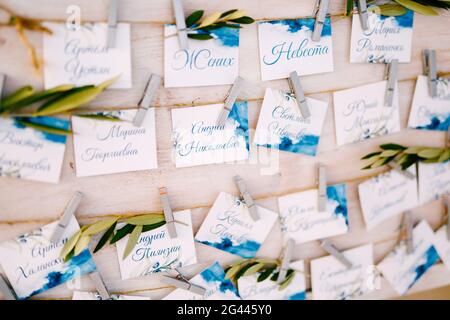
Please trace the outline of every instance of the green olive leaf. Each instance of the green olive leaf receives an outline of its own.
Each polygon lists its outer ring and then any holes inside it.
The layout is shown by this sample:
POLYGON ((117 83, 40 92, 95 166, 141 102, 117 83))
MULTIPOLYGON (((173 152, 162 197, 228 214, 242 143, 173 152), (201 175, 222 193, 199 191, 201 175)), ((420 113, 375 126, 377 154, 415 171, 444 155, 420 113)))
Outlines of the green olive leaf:
POLYGON ((120 240, 128 234, 132 232, 134 228, 134 225, 128 224, 126 224, 126 225, 118 230, 114 235, 110 241, 110 244, 113 244, 120 240))
POLYGON ((143 226, 141 225, 136 225, 130 235, 128 240, 124 251, 123 258, 124 259, 130 254, 138 241, 140 236, 141 235, 143 226))
POLYGON ((17 123, 22 125, 26 127, 29 127, 38 131, 40 131, 52 134, 61 135, 68 135, 72 134, 72 131, 46 125, 40 124, 33 122, 32 118, 25 117, 21 118, 22 117, 18 117, 14 118, 17 123))
POLYGON ((440 162, 445 162, 449 160, 450 158, 450 149, 445 149, 440 156, 438 160, 440 162))
POLYGON ((150 225, 158 223, 162 221, 164 221, 164 215, 162 214, 158 214, 154 213, 152 214, 148 214, 137 216, 124 220, 125 223, 133 225, 150 225))
POLYGON ((406 8, 398 4, 388 4, 390 3, 378 6, 373 6, 369 8, 368 9, 369 12, 374 12, 374 13, 386 16, 398 16, 403 15, 407 12, 406 8))
POLYGON ((80 229, 73 235, 68 239, 61 251, 60 256, 63 258, 67 256, 74 248, 77 243, 77 242, 81 235, 82 231, 81 229, 80 229))
POLYGON ((117 217, 111 217, 113 218, 109 218, 102 220, 98 221, 89 225, 82 234, 87 236, 96 234, 109 228, 115 223, 116 223, 119 218, 117 217))
POLYGON ((204 11, 203 10, 199 10, 194 12, 186 18, 185 23, 186 21, 186 27, 189 28, 199 21, 200 20, 204 13, 204 11))
POLYGON ((22 87, 17 90, 9 95, 5 98, 0 101, 0 105, 2 109, 7 109, 16 103, 31 96, 34 92, 34 90, 32 86, 27 85, 27 86, 22 87))
POLYGON ((263 263, 256 263, 256 264, 247 269, 244 273, 243 276, 249 276, 254 274, 258 272, 263 268, 265 264, 263 263))
POLYGON ((438 14, 435 10, 428 6, 426 6, 410 0, 394 0, 394 1, 403 6, 418 13, 425 15, 438 15, 438 14))
POLYGON ((440 156, 443 151, 442 149, 436 148, 428 148, 419 152, 417 155, 422 158, 426 159, 430 159, 435 158, 440 156))
POLYGON ((276 266, 273 266, 268 268, 262 272, 260 274, 257 279, 257 282, 261 282, 265 280, 271 275, 274 270, 275 272, 276 266))
POLYGON ((242 266, 241 264, 237 264, 235 265, 230 267, 227 271, 225 275, 225 279, 233 279, 242 266))
POLYGON ((77 243, 76 244, 75 248, 74 255, 77 256, 84 250, 87 248, 91 239, 91 236, 82 234, 77 243))
POLYGON ((386 150, 381 153, 380 157, 391 157, 396 155, 401 151, 399 150, 386 150))
POLYGON ((99 251, 108 241, 113 236, 117 223, 116 221, 115 223, 111 225, 109 229, 103 234, 96 246, 93 252, 95 253, 99 251))
MULTIPOLYGON (((288 272, 285 279, 281 282, 278 288, 280 291, 284 289, 289 286, 290 282, 291 283, 295 276, 295 272, 291 272, 291 273, 288 272)), ((289 271, 291 271, 290 269, 289 271)))

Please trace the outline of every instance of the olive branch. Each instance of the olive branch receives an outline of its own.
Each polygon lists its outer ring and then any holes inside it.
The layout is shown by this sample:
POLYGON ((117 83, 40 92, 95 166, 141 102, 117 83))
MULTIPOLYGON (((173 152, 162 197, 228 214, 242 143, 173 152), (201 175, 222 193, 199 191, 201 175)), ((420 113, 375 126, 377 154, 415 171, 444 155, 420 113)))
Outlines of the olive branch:
MULTIPOLYGON (((368 11, 387 16, 398 16, 402 15, 406 13, 408 9, 421 14, 426 15, 440 15, 434 8, 446 9, 446 10, 450 9, 450 1, 446 0, 370 0, 366 2, 369 5, 375 5, 368 8, 368 11)), ((351 14, 353 10, 354 6, 354 0, 347 0, 346 14, 347 16, 351 14)))
POLYGON ((392 143, 379 145, 381 150, 367 154, 360 159, 365 160, 366 163, 362 170, 377 168, 388 164, 389 162, 394 161, 402 170, 406 170, 411 166, 419 162, 428 163, 436 163, 448 161, 450 158, 450 148, 446 147, 447 148, 414 147, 408 147, 392 143))

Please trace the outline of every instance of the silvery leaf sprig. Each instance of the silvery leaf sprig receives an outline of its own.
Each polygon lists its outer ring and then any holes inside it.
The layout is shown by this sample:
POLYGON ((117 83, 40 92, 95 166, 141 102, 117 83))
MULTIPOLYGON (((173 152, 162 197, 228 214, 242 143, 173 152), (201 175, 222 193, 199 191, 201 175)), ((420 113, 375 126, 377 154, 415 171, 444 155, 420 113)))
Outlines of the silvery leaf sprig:
MULTIPOLYGON (((434 15, 439 15, 435 8, 450 10, 450 2, 447 0, 370 0, 366 3, 373 6, 368 8, 368 10, 385 16, 398 16, 402 15, 406 13, 408 9, 421 14, 433 16, 434 15)), ((353 11, 354 5, 353 7, 354 1, 352 0, 347 0, 347 7, 346 14, 349 15, 353 11)))
POLYGON ((419 162, 428 163, 436 163, 448 161, 450 158, 450 148, 446 147, 444 148, 418 147, 419 146, 412 147, 408 147, 392 143, 379 145, 381 150, 370 153, 361 158, 362 161, 363 159, 366 163, 362 170, 377 168, 388 164, 389 162, 394 161, 400 166, 402 170, 406 170, 411 166, 419 162))

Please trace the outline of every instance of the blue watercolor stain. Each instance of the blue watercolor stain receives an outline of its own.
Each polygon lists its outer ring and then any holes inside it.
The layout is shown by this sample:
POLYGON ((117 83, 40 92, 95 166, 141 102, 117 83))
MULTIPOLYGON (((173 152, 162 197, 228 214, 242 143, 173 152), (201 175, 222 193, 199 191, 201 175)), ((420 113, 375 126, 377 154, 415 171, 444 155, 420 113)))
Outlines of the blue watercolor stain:
MULTIPOLYGON (((28 128, 17 121, 21 119, 25 121, 30 122, 34 124, 43 125, 56 128, 58 129, 69 130, 70 126, 69 121, 61 119, 50 117, 21 117, 14 120, 14 126, 19 129, 23 129, 28 128)), ((65 144, 67 136, 63 135, 59 135, 42 131, 38 131, 42 136, 46 140, 56 143, 60 143, 65 144)))
POLYGON ((408 10, 405 14, 398 16, 393 17, 389 16, 379 15, 381 21, 382 20, 391 19, 395 19, 399 27, 404 28, 412 28, 413 24, 414 17, 414 13, 412 10, 408 10))
POLYGON ((219 28, 211 30, 208 32, 212 35, 224 46, 231 47, 238 47, 239 45, 239 29, 237 28, 233 28, 221 27, 223 28, 219 28))
POLYGON ((303 292, 299 292, 294 294, 290 296, 289 296, 287 300, 305 300, 306 298, 306 294, 303 290, 303 292))
POLYGON ((300 153, 305 154, 310 156, 314 156, 317 154, 317 150, 320 136, 310 135, 303 135, 297 143, 293 143, 293 142, 290 138, 286 136, 282 136, 280 144, 258 144, 256 145, 271 148, 276 148, 280 150, 285 151, 296 153, 300 153))
MULTIPOLYGON (((307 18, 305 19, 291 19, 281 20, 263 21, 258 23, 261 24, 266 23, 274 25, 278 24, 288 26, 287 31, 291 33, 296 33, 307 27, 310 30, 314 30, 315 18, 307 18)), ((331 36, 332 32, 331 31, 331 21, 329 17, 327 17, 324 22, 321 37, 331 36)))
POLYGON ((71 258, 65 265, 64 272, 51 272, 46 276, 47 282, 40 288, 34 291, 27 296, 23 297, 19 297, 19 299, 23 300, 38 294, 55 287, 68 281, 72 279, 83 275, 89 273, 96 271, 96 265, 89 250, 86 249, 78 255, 71 258))
POLYGON ((425 262, 422 264, 417 266, 415 270, 415 277, 411 284, 408 287, 408 289, 412 287, 424 274, 429 268, 437 262, 440 258, 434 246, 431 246, 425 253, 425 262))
POLYGON ((245 139, 246 143, 246 147, 248 151, 250 150, 249 139, 249 135, 248 112, 248 104, 247 101, 235 102, 232 108, 228 117, 236 121, 239 124, 235 130, 235 136, 241 136, 245 139))
POLYGON ((238 245, 233 245, 232 241, 228 238, 222 238, 221 242, 211 242, 206 240, 202 241, 196 239, 197 242, 228 252, 239 256, 243 258, 251 258, 255 257, 255 256, 261 245, 261 244, 252 240, 248 240, 238 245))
POLYGON ((415 127, 415 129, 425 130, 442 131, 447 131, 450 125, 450 116, 446 116, 448 117, 443 121, 441 121, 438 117, 434 116, 430 119, 430 123, 426 125, 420 126, 415 127))
POLYGON ((335 210, 334 214, 337 215, 342 215, 342 216, 345 220, 346 225, 348 225, 348 209, 347 205, 346 188, 346 184, 336 184, 338 185, 327 186, 327 198, 330 200, 336 201, 338 204, 335 210))
POLYGON ((200 273, 202 278, 207 282, 210 283, 220 282, 219 291, 222 293, 226 293, 228 290, 237 296, 239 296, 238 291, 230 280, 225 279, 225 272, 218 262, 215 262, 214 264, 200 273))

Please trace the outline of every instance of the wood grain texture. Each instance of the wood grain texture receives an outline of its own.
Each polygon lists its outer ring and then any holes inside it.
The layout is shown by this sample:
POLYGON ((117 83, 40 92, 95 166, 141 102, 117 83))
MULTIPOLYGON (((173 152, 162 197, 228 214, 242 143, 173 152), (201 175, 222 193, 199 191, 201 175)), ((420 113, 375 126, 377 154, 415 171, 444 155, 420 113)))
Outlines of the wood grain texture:
MULTIPOLYGON (((77 179, 75 175, 72 139, 68 140, 60 183, 56 185, 5 178, 0 178, 0 242, 58 218, 74 191, 79 190, 86 195, 76 215, 83 224, 108 214, 130 214, 161 211, 157 186, 167 186, 174 209, 192 209, 195 233, 220 191, 237 193, 231 177, 236 174, 242 175, 259 204, 277 211, 277 196, 315 187, 315 164, 319 161, 327 165, 328 183, 348 182, 348 195, 350 230, 348 234, 332 238, 337 247, 344 249, 374 242, 375 258, 378 263, 396 244, 400 217, 392 218, 369 232, 365 229, 357 193, 357 185, 369 177, 384 170, 361 171, 359 157, 377 148, 380 143, 393 141, 408 145, 442 146, 445 142, 445 133, 404 130, 397 134, 337 148, 336 144, 332 98, 332 92, 381 80, 385 71, 383 65, 349 64, 351 19, 342 17, 346 1, 336 0, 331 3, 335 69, 333 73, 303 77, 302 82, 307 96, 327 101, 329 105, 317 158, 253 147, 251 159, 245 163, 204 166, 176 169, 172 161, 170 108, 222 102, 230 86, 215 86, 206 88, 179 88, 159 90, 155 103, 159 168, 151 171, 134 172, 77 179), (269 154, 279 159, 273 164, 266 162, 269 154)), ((131 23, 133 88, 128 90, 107 90, 84 109, 107 109, 132 108, 137 105, 150 73, 163 74, 163 24, 173 22, 170 0, 121 0, 119 20, 131 23)), ((415 16, 413 42, 412 62, 399 67, 400 110, 402 128, 406 128, 416 77, 422 73, 421 53, 424 48, 436 48, 439 72, 450 73, 450 14, 445 13, 438 17, 415 16)), ((239 99, 249 100, 250 129, 255 130, 265 87, 288 88, 287 80, 261 82, 258 55, 257 25, 249 25, 241 29, 240 62, 240 75, 247 81, 239 99)), ((190 12, 201 8, 208 12, 223 11, 233 8, 245 9, 247 14, 257 19, 276 19, 310 16, 315 0, 251 0, 241 1, 195 0, 185 1, 185 11, 190 12)), ((27 51, 19 41, 14 28, 2 27, 0 31, 0 72, 7 74, 6 92, 10 92, 22 85, 31 84, 38 88, 43 88, 43 77, 32 70, 27 51)), ((2 4, 22 15, 45 20, 65 21, 67 5, 75 4, 81 7, 83 21, 105 21, 108 1, 100 0, 2 0, 2 4)), ((109 289, 114 292, 133 293, 160 299, 172 290, 159 281, 159 274, 121 282, 115 247, 107 247, 94 256, 109 289)), ((432 268, 409 292, 414 293, 450 284, 450 272, 441 263, 432 268)), ((186 269, 192 275, 215 260, 226 266, 237 257, 200 244, 196 245, 199 264, 186 269)), ((426 219, 435 230, 441 223, 443 207, 439 200, 414 209, 414 220, 426 219)), ((39 295, 35 299, 67 299, 71 297, 71 290, 80 284, 82 289, 93 290, 92 284, 86 276, 80 282, 61 286, 39 295)), ((281 234, 277 223, 259 252, 259 256, 278 257, 281 250, 281 234)), ((295 258, 309 260, 325 255, 317 241, 296 246, 295 258)), ((384 279, 381 289, 366 297, 370 299, 393 298, 397 295, 384 279)), ((39 55, 42 55, 42 35, 31 32, 29 36, 39 55)))

